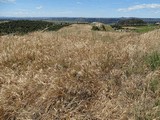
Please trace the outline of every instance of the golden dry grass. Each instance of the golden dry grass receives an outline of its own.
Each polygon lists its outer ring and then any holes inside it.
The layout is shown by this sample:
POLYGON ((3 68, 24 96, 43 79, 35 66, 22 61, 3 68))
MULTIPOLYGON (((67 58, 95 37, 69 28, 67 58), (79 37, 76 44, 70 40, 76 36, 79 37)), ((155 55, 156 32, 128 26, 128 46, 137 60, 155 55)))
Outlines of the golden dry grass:
POLYGON ((144 34, 109 32, 99 32, 91 31, 91 26, 87 25, 73 25, 62 29, 57 32, 36 32, 21 36, 13 36, 9 35, 0 37, 0 119, 5 120, 154 120, 160 119, 160 84, 159 80, 160 72, 159 68, 153 71, 145 62, 146 56, 154 51, 160 52, 160 31, 158 30, 144 34), (154 82, 155 78, 158 82, 155 90, 154 82))

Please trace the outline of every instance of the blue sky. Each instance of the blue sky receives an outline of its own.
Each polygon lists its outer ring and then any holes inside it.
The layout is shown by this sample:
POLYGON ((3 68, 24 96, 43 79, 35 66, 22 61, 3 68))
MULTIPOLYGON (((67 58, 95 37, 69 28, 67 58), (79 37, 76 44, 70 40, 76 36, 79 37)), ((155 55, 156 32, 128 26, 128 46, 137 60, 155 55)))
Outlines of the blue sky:
POLYGON ((160 18, 160 0, 0 0, 0 16, 7 17, 102 17, 106 18, 113 17, 144 17, 148 18, 153 17, 160 18))

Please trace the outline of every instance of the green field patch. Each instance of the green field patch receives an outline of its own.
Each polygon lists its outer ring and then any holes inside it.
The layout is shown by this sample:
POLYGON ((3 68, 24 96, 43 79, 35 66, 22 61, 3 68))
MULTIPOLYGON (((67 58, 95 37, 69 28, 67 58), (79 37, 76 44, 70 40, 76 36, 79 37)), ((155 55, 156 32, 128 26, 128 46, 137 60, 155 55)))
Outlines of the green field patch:
POLYGON ((160 27, 160 26, 154 25, 148 25, 144 26, 138 26, 136 27, 135 32, 142 33, 144 33, 155 30, 155 29, 159 29, 160 27))

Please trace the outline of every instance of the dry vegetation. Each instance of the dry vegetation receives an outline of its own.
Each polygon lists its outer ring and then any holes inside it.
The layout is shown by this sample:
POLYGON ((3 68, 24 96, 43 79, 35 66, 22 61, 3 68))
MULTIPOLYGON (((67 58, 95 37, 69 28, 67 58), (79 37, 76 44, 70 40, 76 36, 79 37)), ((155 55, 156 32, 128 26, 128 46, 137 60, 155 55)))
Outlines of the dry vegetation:
POLYGON ((148 33, 142 34, 133 33, 103 32, 91 31, 91 26, 87 25, 73 25, 62 29, 57 32, 36 32, 21 36, 13 36, 9 35, 0 37, 0 119, 3 120, 159 120, 160 118, 160 54, 160 30, 156 30, 148 33))

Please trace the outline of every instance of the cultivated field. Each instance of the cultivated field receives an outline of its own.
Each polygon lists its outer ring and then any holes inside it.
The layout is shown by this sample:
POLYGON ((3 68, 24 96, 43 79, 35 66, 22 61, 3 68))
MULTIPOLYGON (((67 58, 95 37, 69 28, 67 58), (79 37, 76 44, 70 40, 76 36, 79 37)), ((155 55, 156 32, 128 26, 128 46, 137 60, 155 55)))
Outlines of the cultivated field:
POLYGON ((20 36, 14 36, 10 35, 0 36, 0 119, 3 120, 159 120, 160 118, 160 54, 160 30, 155 30, 147 33, 141 34, 129 32, 109 32, 91 31, 91 25, 73 25, 64 28, 56 32, 35 32, 20 36))

